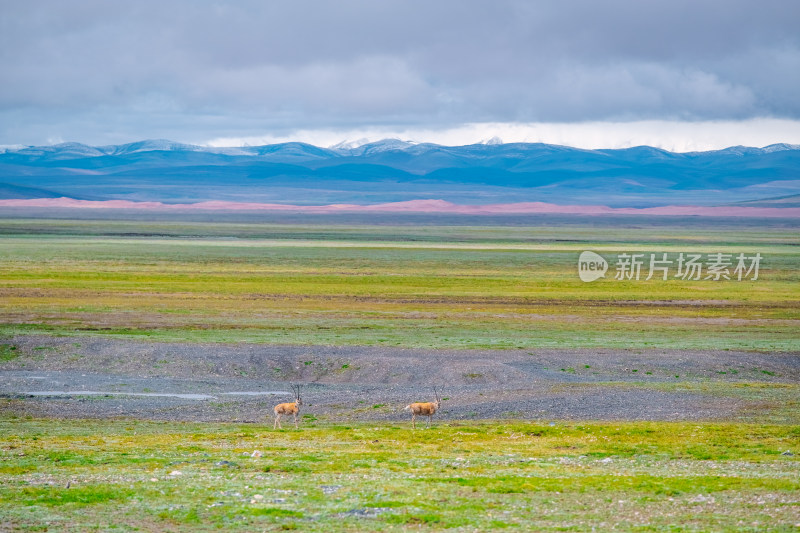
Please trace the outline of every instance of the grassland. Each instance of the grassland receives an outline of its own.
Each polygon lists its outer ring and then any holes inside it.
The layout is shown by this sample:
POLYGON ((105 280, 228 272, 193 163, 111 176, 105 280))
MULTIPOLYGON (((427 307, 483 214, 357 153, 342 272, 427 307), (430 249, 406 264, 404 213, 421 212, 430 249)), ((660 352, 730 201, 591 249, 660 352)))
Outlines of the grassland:
MULTIPOLYGON (((0 214, 0 364, 28 371, 55 357, 51 350, 23 352, 10 338, 25 333, 163 341, 458 348, 621 348, 637 350, 750 350, 770 353, 800 351, 800 234, 797 221, 549 217, 529 218, 385 218, 373 225, 352 217, 299 217, 295 215, 206 215, 153 217, 153 213, 81 215, 67 212, 28 218, 0 214), (576 262, 583 249, 610 255, 622 252, 761 253, 764 258, 758 281, 618 281, 608 278, 588 284, 578 280, 576 262)), ((433 429, 413 431, 394 421, 343 424, 307 413, 300 430, 272 431, 260 424, 30 418, 28 399, 4 397, 0 418, 0 530, 115 531, 301 530, 314 531, 454 530, 797 531, 800 527, 800 443, 797 384, 762 368, 735 382, 681 375, 669 380, 627 382, 610 372, 608 380, 591 385, 596 393, 619 388, 697 395, 740 406, 733 420, 698 422, 549 422, 438 420, 433 429)), ((584 369, 597 366, 586 351, 581 354, 584 369)), ((564 395, 587 384, 563 383, 564 395)))
POLYGON ((72 531, 134 531, 285 530, 318 531, 451 530, 468 531, 507 530, 756 531, 795 531, 800 525, 800 461, 785 450, 797 450, 800 432, 796 426, 664 423, 439 423, 429 430, 412 430, 388 425, 318 426, 307 420, 302 428, 274 432, 259 425, 171 423, 18 420, 0 419, 2 438, 0 475, 0 518, 7 529, 72 531))
POLYGON ((96 334, 168 340, 350 345, 357 344, 435 348, 634 347, 792 351, 800 349, 800 239, 796 222, 668 221, 638 220, 560 225, 539 221, 529 226, 401 225, 402 221, 384 225, 164 220, 57 220, 0 218, 0 333, 96 334), (613 280, 613 275, 588 285, 577 278, 577 256, 587 249, 610 255, 623 252, 692 252, 761 253, 764 258, 758 281, 613 280))

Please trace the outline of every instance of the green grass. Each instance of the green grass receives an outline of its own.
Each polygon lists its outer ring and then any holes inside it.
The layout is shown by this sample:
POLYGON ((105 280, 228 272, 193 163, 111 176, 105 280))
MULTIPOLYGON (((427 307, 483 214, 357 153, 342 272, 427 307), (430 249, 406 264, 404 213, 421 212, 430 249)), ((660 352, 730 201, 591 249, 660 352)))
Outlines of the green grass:
POLYGON ((789 351, 800 350, 800 256, 796 226, 738 221, 731 227, 701 219, 681 224, 635 223, 612 228, 587 225, 487 226, 406 226, 238 224, 228 223, 0 219, 0 295, 0 336, 23 332, 116 336, 169 341, 401 346, 439 348, 596 347, 709 348, 789 351), (762 270, 758 281, 617 281, 607 278, 587 285, 577 278, 577 257, 584 248, 611 254, 622 251, 726 251, 763 254, 762 270))
MULTIPOLYGON (((699 219, 685 221, 645 218, 538 219, 528 225, 420 225, 395 216, 391 224, 331 223, 230 222, 99 220, 0 219, 0 336, 34 333, 121 337, 162 341, 399 346, 435 348, 523 348, 556 347, 800 350, 800 238, 795 222, 699 219), (618 281, 607 279, 586 285, 577 279, 577 254, 586 249, 610 255, 622 251, 763 253, 761 278, 756 282, 618 281)), ((160 423, 130 420, 82 421, 0 418, 0 530, 231 531, 289 530, 314 531, 462 530, 577 531, 616 529, 634 531, 796 531, 800 522, 800 430, 797 426, 798 385, 760 382, 771 370, 746 369, 738 382, 695 381, 567 384, 563 387, 631 387, 703 394, 753 408, 729 423, 631 422, 437 422, 430 431, 374 422, 340 427, 304 414, 300 431, 247 424, 160 423)), ((0 342, 0 363, 18 364, 15 344, 0 342)), ((591 367, 578 360, 562 372, 578 373, 591 367)), ((386 406, 366 401, 360 408, 372 411, 386 406)), ((646 381, 651 369, 639 367, 635 375, 646 381)), ((39 358, 48 358, 48 350, 34 350, 39 358)), ((353 371, 345 361, 336 372, 353 371)))
POLYGON ((296 430, 273 431, 261 425, 100 421, 28 420, 0 418, 0 515, 4 523, 22 530, 60 529, 83 530, 173 530, 178 531, 292 529, 307 531, 381 531, 406 527, 433 530, 459 527, 471 530, 574 530, 607 529, 614 524, 621 530, 791 530, 800 520, 799 455, 781 455, 786 450, 800 451, 800 427, 787 425, 626 422, 595 423, 443 422, 426 431, 381 424, 342 426, 311 424, 296 430))
POLYGON ((17 358, 20 354, 16 345, 8 344, 0 344, 0 362, 5 362, 10 361, 17 358))

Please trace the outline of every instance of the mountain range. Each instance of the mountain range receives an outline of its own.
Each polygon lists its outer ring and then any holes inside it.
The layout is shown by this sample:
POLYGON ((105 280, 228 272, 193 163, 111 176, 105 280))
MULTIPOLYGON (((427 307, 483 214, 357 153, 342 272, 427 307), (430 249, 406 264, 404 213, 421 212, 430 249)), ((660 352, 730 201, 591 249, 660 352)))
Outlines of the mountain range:
POLYGON ((357 146, 342 144, 328 149, 298 142, 225 148, 191 145, 162 140, 148 140, 121 145, 91 146, 77 143, 0 148, 0 199, 67 198, 98 201, 123 200, 140 202, 191 203, 214 201, 317 205, 346 203, 358 205, 430 199, 469 205, 529 202, 620 207, 652 207, 670 205, 715 206, 733 204, 800 208, 800 145, 778 144, 760 148, 738 146, 716 151, 676 153, 646 146, 623 149, 592 150, 537 143, 491 143, 462 146, 446 146, 389 139, 357 146))

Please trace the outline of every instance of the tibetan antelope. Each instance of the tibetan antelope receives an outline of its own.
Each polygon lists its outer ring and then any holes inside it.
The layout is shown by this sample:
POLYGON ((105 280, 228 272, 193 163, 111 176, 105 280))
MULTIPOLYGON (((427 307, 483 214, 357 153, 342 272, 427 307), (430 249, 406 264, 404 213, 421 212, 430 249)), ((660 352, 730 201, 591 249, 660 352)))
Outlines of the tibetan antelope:
POLYGON ((436 401, 434 402, 412 403, 404 408, 406 410, 410 410, 412 414, 412 427, 416 430, 415 421, 417 416, 428 416, 428 423, 426 427, 430 427, 432 417, 440 407, 440 401, 438 393, 434 386, 434 393, 436 397, 436 401))
POLYGON ((295 402, 277 404, 274 408, 275 421, 273 429, 279 428, 282 429, 280 421, 282 415, 293 415, 296 428, 298 428, 298 419, 297 419, 302 402, 300 392, 301 385, 291 385, 293 393, 295 394, 295 402))

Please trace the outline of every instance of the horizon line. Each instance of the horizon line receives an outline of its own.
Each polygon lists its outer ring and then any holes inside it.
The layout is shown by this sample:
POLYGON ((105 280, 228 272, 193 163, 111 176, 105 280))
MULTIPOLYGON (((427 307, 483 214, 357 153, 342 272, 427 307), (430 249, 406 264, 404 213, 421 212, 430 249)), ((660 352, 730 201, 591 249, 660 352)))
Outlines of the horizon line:
POLYGON ((715 206, 673 205, 638 208, 632 207, 611 207, 603 205, 564 205, 541 202, 525 202, 490 204, 457 204, 439 199, 427 199, 371 204, 351 204, 301 205, 246 202, 211 201, 177 204, 149 201, 111 200, 80 200, 67 197, 58 198, 16 199, 0 200, 0 207, 24 207, 99 209, 136 209, 152 211, 196 210, 227 211, 288 211, 312 213, 429 213, 471 215, 510 215, 567 214, 587 216, 620 215, 753 217, 758 218, 800 218, 800 207, 769 207, 726 205, 715 206))

